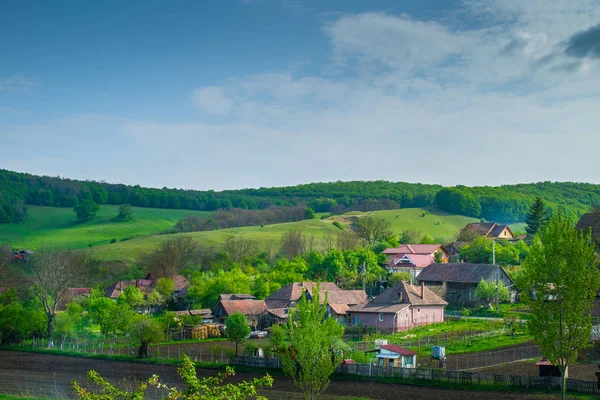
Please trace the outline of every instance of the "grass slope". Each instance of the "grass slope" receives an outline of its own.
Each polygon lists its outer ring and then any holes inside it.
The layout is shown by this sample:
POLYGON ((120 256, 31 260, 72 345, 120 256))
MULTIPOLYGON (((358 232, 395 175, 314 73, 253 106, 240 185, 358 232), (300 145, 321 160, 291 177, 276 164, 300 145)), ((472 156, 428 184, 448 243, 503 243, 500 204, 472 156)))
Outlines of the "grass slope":
MULTIPOLYGON (((321 220, 317 219, 295 222, 269 225, 262 227, 258 226, 233 228, 204 232, 184 233, 167 236, 168 238, 179 236, 189 236, 206 245, 217 245, 222 243, 231 236, 238 235, 248 239, 256 240, 262 248, 266 248, 269 244, 278 245, 282 234, 292 230, 299 230, 308 235, 313 235, 318 242, 326 235, 340 231, 331 223, 338 221, 345 225, 349 225, 357 218, 368 215, 375 217, 384 218, 390 222, 393 231, 398 234, 407 229, 417 229, 432 236, 441 241, 448 240, 467 224, 477 220, 467 217, 434 212, 422 217, 425 209, 415 208, 411 209, 388 210, 362 213, 354 212, 321 220)), ((140 253, 150 251, 167 238, 163 236, 153 236, 126 241, 96 248, 96 253, 102 260, 120 260, 127 263, 136 259, 140 253)))
POLYGON ((451 239, 458 231, 468 223, 478 221, 473 218, 439 212, 434 209, 428 212, 420 208, 377 211, 373 212, 354 212, 321 220, 317 219, 271 225, 234 228, 213 231, 188 233, 169 235, 159 235, 160 232, 172 227, 177 220, 189 215, 207 216, 211 213, 197 211, 142 208, 134 207, 134 220, 121 222, 113 220, 117 213, 117 206, 102 205, 98 214, 92 221, 81 222, 77 221, 74 212, 67 208, 41 207, 33 206, 29 207, 30 215, 25 223, 0 224, 0 243, 9 243, 12 247, 36 249, 45 243, 69 246, 75 248, 85 248, 91 244, 98 257, 105 261, 121 261, 128 263, 136 260, 141 253, 153 250, 162 240, 178 236, 190 236, 205 245, 219 245, 234 234, 257 241, 263 249, 270 244, 278 245, 282 233, 293 230, 299 230, 308 235, 313 235, 317 241, 321 240, 326 234, 339 232, 332 222, 337 221, 345 225, 367 215, 387 219, 390 223, 392 229, 397 235, 408 229, 426 232, 438 241, 444 242, 451 239), (109 244, 114 237, 118 243, 109 244))
POLYGON ((96 246, 109 243, 114 238, 118 241, 127 238, 155 235, 164 230, 172 227, 177 220, 189 215, 209 216, 209 212, 185 210, 158 209, 133 207, 134 212, 132 221, 115 221, 114 217, 118 214, 118 206, 110 205, 102 205, 97 215, 93 220, 81 222, 77 220, 75 214, 71 208, 28 206, 29 214, 27 221, 20 223, 0 224, 0 243, 8 243, 13 247, 21 249, 26 248, 36 249, 45 243, 50 243, 78 248, 86 247, 90 244, 96 246))

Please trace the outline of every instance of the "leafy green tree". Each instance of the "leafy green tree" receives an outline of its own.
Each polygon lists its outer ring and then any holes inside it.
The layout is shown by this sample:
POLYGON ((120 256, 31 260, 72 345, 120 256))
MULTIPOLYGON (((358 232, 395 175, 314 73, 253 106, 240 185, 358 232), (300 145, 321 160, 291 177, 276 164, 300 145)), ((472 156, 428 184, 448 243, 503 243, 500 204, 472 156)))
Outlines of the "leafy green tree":
MULTIPOLYGON (((492 302, 496 299, 496 282, 490 281, 485 281, 482 277, 482 280, 478 284, 475 291, 475 296, 480 299, 484 301, 491 307, 492 302)), ((509 290, 502 281, 498 281, 498 298, 499 302, 506 302, 510 300, 510 294, 509 290)))
POLYGON ((132 308, 139 307, 145 305, 144 295, 138 287, 134 286, 127 286, 116 300, 120 303, 124 303, 128 305, 132 308))
POLYGON ((387 279, 388 284, 390 287, 395 285, 396 284, 401 281, 408 281, 412 280, 412 275, 411 273, 407 271, 402 271, 404 272, 395 272, 389 275, 387 279))
POLYGON ((164 336, 163 331, 158 321, 150 316, 137 314, 133 319, 128 331, 129 335, 128 339, 131 345, 135 346, 139 346, 137 358, 148 358, 149 354, 149 344, 162 340, 164 336))
POLYGON ((165 299, 171 298, 176 288, 173 279, 169 278, 159 278, 156 283, 156 289, 161 296, 165 299))
POLYGON ((283 347, 286 339, 286 332, 284 328, 280 325, 276 325, 271 326, 271 331, 269 337, 269 342, 274 349, 278 354, 283 347))
POLYGON ((121 221, 131 220, 133 217, 133 211, 132 207, 128 204, 121 204, 118 209, 118 213, 115 219, 121 221))
POLYGON ((82 199, 77 205, 73 207, 74 212, 76 213, 77 219, 81 220, 85 220, 92 219, 96 215, 99 210, 99 206, 93 200, 89 199, 82 199))
POLYGON ((436 241, 435 240, 431 235, 427 234, 425 234, 421 239, 420 243, 423 244, 435 244, 436 241))
POLYGON ((534 237, 542 227, 547 221, 549 217, 549 211, 546 207, 543 200, 539 197, 536 197, 535 201, 529 210, 526 216, 525 223, 526 221, 526 227, 525 227, 528 237, 534 237))
POLYGON ((523 293, 525 299, 531 308, 531 317, 529 321, 529 329, 535 340, 540 346, 543 354, 562 371, 561 399, 565 399, 566 383, 565 373, 570 363, 575 362, 579 350, 589 346, 592 325, 591 318, 593 302, 600 287, 600 276, 597 259, 592 242, 590 232, 582 232, 573 228, 571 221, 560 212, 552 216, 533 240, 529 254, 523 265, 523 280, 528 290, 523 293))
POLYGON ((331 318, 326 318, 327 295, 322 303, 318 284, 311 301, 307 301, 304 293, 296 308, 292 310, 287 325, 287 329, 291 344, 288 351, 280 353, 280 357, 284 371, 293 381, 294 385, 302 391, 305 399, 313 400, 328 387, 330 377, 342 360, 342 353, 336 349, 337 343, 342 339, 344 330, 338 322, 331 318))
POLYGON ((236 357, 238 354, 238 345, 244 343, 251 330, 248 324, 248 322, 245 316, 239 312, 237 312, 227 317, 225 322, 226 328, 226 334, 228 338, 231 342, 235 343, 235 351, 236 357))
POLYGON ((305 209, 304 215, 304 219, 314 219, 315 217, 315 213, 313 209, 309 207, 305 209))
POLYGON ((234 370, 230 367, 226 367, 226 372, 213 377, 198 378, 194 363, 184 354, 182 362, 178 371, 187 387, 186 392, 176 387, 170 387, 160 381, 156 374, 139 384, 135 391, 127 392, 112 385, 99 375, 96 371, 90 370, 87 375, 88 380, 102 388, 101 393, 96 394, 81 386, 75 381, 72 384, 76 396, 83 400, 131 399, 136 400, 145 398, 145 392, 150 386, 167 391, 169 400, 181 399, 200 400, 268 400, 264 397, 258 395, 257 389, 263 387, 272 387, 273 379, 268 374, 261 378, 255 378, 250 382, 243 381, 238 383, 223 383, 226 378, 235 375, 234 370))
POLYGON ((211 272, 200 273, 192 276, 188 293, 187 299, 196 304, 202 304, 210 307, 216 303, 220 294, 225 293, 251 293, 253 281, 252 277, 247 275, 239 268, 234 268, 228 271, 220 270, 215 274, 211 272))

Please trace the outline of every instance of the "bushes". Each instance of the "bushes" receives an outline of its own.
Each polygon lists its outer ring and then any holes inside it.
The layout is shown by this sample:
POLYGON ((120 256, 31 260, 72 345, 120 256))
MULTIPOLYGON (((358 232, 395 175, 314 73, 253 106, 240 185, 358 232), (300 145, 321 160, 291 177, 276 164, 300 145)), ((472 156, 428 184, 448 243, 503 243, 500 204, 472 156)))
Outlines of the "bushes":
POLYGON ((344 224, 343 226, 340 222, 337 221, 335 221, 331 224, 341 230, 345 230, 344 224))

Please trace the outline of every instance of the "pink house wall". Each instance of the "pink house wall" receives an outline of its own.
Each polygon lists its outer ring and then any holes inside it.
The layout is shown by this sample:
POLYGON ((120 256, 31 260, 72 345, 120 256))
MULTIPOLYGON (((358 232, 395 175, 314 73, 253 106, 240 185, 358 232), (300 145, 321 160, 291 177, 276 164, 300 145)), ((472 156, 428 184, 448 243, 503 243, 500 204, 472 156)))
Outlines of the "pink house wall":
POLYGON ((391 313, 383 313, 383 321, 379 321, 379 313, 369 313, 351 312, 351 324, 361 323, 365 326, 372 326, 379 330, 388 331, 394 331, 398 332, 418 326, 442 322, 444 321, 444 306, 412 306, 412 305, 395 314, 391 313))

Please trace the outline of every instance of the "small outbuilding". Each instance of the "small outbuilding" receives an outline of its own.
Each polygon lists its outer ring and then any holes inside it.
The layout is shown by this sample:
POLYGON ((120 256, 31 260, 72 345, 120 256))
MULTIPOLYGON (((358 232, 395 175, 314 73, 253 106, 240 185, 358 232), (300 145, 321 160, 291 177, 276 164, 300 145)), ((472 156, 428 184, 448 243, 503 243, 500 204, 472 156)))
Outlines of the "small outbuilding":
POLYGON ((379 366, 383 366, 388 367, 388 366, 404 368, 416 368, 416 357, 417 353, 415 352, 400 346, 391 344, 393 345, 385 345, 379 346, 377 357, 379 366))
POLYGON ((547 358, 543 357, 535 364, 539 367, 539 377, 561 377, 561 372, 559 368, 551 363, 547 358))

